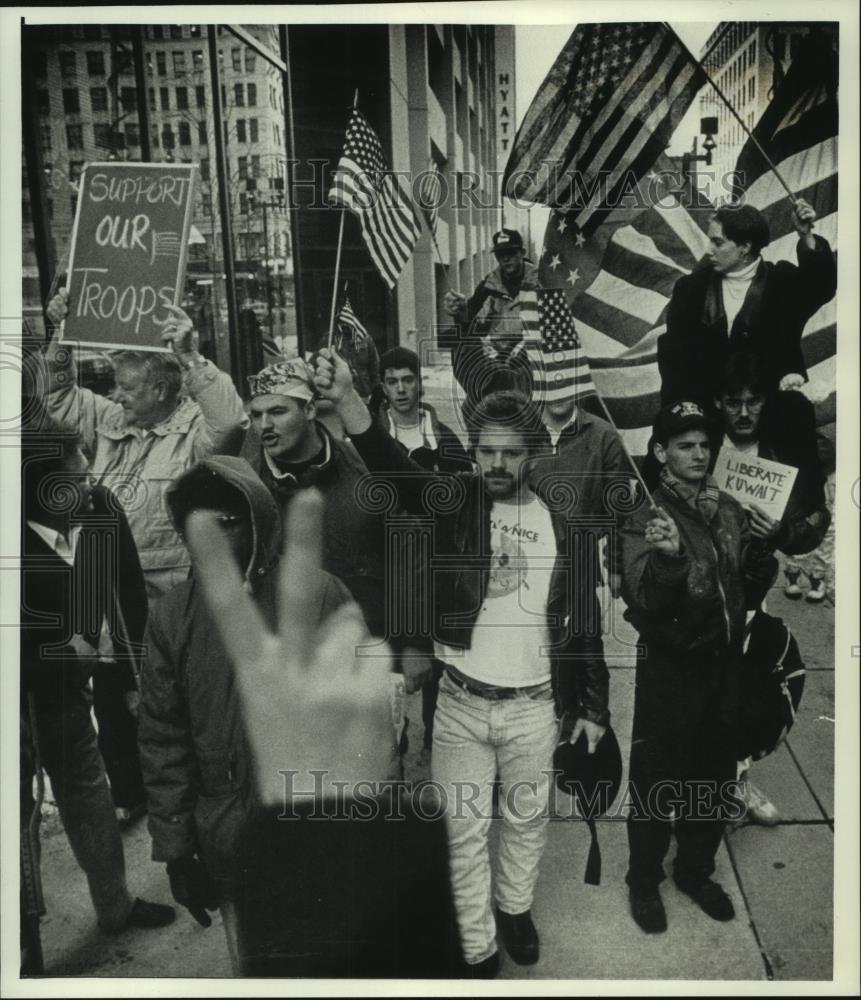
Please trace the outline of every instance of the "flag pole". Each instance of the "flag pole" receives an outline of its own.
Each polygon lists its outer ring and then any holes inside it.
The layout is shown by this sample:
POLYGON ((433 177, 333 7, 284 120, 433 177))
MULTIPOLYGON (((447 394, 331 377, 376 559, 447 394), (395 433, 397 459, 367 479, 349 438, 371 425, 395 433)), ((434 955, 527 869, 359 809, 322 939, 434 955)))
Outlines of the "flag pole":
MULTIPOLYGON (((331 350, 333 342, 334 334, 335 315, 341 256, 345 220, 346 208, 342 206, 339 228, 339 232, 336 255, 335 269, 328 336, 327 347, 331 350)), ((353 109, 357 109, 358 99, 358 88, 354 93, 353 109)))
MULTIPOLYGON (((693 61, 699 66, 708 82, 750 139, 780 183, 786 192, 793 206, 797 204, 797 198, 770 157, 726 96, 702 64, 693 54, 684 42, 667 22, 663 22, 666 28, 673 33, 693 61)), ((713 50, 713 44, 707 55, 713 50)))
POLYGON ((616 434, 622 447, 622 449, 635 476, 643 490, 645 496, 652 510, 657 513, 658 509, 650 492, 646 485, 641 473, 629 451, 600 393, 594 383, 594 377, 592 383, 594 388, 594 392, 605 418, 616 434))

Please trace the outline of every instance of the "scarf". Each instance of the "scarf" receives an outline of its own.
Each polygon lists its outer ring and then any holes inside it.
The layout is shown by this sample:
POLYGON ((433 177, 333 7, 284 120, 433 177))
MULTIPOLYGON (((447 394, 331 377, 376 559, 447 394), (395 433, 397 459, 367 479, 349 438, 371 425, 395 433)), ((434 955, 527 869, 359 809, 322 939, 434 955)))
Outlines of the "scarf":
POLYGON ((661 470, 660 478, 662 487, 672 496, 681 501, 693 509, 699 510, 708 523, 712 521, 718 510, 719 489, 713 476, 707 474, 697 488, 682 482, 672 475, 664 464, 661 470))

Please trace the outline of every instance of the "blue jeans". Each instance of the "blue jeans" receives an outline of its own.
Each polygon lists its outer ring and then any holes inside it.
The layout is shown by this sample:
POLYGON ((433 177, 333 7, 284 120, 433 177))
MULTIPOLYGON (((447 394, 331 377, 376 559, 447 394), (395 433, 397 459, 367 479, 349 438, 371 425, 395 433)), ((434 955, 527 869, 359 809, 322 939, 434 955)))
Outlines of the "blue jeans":
POLYGON ((469 965, 485 960, 497 950, 491 898, 491 874, 488 841, 492 812, 493 783, 498 775, 501 782, 499 802, 502 819, 495 891, 496 904, 503 912, 515 915, 530 910, 546 838, 553 753, 559 733, 550 681, 536 692, 507 700, 493 701, 463 690, 442 674, 434 728, 431 770, 445 797, 451 880, 464 957, 469 965))

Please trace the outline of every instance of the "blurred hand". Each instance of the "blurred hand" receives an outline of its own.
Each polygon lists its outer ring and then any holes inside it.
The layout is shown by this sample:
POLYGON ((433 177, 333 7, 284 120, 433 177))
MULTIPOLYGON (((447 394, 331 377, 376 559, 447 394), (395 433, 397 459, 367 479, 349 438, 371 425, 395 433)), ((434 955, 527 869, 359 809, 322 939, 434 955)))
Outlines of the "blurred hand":
POLYGON ((817 216, 815 210, 806 200, 800 198, 796 200, 793 209, 793 225, 800 236, 806 236, 810 234, 817 216))
POLYGON ((771 540, 776 537, 780 529, 780 522, 773 519, 764 511, 755 504, 746 505, 746 511, 748 519, 750 531, 753 536, 761 540, 771 540))
POLYGON ((607 583, 610 594, 613 599, 617 599, 621 596, 622 582, 622 577, 620 573, 612 572, 608 572, 607 577, 607 583))
POLYGON ((136 689, 134 690, 126 691, 124 694, 124 700, 127 707, 131 714, 137 719, 140 701, 140 692, 136 689))
POLYGON ((319 628, 315 619, 325 578, 321 569, 322 531, 322 499, 315 489, 302 490, 291 503, 286 516, 284 553, 281 559, 278 630, 271 632, 244 586, 242 575, 211 512, 197 511, 188 516, 186 531, 191 555, 200 570, 197 576, 233 666, 262 803, 283 806, 294 794, 315 788, 311 771, 323 771, 323 796, 339 793, 333 782, 345 782, 347 791, 358 781, 384 781, 388 766, 391 740, 390 691, 391 655, 379 655, 380 646, 374 645, 374 655, 359 657, 356 649, 370 640, 360 610, 351 602, 337 611, 319 628), (292 783, 281 771, 296 772, 292 783))
POLYGON ((167 863, 167 871, 173 898, 180 905, 187 908, 196 921, 205 929, 211 925, 211 919, 206 911, 217 909, 219 904, 217 890, 205 866, 198 858, 192 856, 174 860, 167 863))
POLYGON ((789 373, 784 375, 779 384, 779 389, 783 391, 799 390, 804 384, 804 379, 802 375, 798 373, 789 373))
POLYGON ((467 307, 467 299, 464 295, 456 291, 450 290, 445 293, 443 301, 443 305, 446 311, 453 317, 457 318, 467 307))
POLYGON ((606 727, 591 721, 584 718, 578 718, 569 737, 569 742, 573 745, 584 731, 586 735, 589 754, 594 754, 598 744, 606 731, 606 727))
POLYGON ((678 529, 675 523, 662 508, 657 508, 656 516, 647 523, 645 531, 645 538, 650 547, 669 555, 677 555, 680 549, 680 543, 678 529))

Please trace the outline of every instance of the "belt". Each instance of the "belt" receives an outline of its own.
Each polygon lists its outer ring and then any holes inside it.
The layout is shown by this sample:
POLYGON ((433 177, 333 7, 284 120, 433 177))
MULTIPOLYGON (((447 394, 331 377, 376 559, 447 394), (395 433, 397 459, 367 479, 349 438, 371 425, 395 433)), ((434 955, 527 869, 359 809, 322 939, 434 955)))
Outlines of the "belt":
POLYGON ((548 680, 539 684, 522 687, 505 687, 493 686, 483 687, 470 684, 456 675, 451 670, 446 669, 445 674, 454 684, 470 694, 490 700, 507 700, 523 696, 528 696, 541 691, 550 689, 552 682, 548 680))

